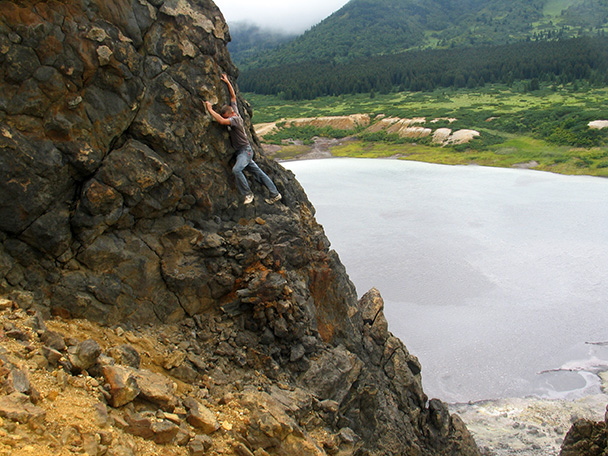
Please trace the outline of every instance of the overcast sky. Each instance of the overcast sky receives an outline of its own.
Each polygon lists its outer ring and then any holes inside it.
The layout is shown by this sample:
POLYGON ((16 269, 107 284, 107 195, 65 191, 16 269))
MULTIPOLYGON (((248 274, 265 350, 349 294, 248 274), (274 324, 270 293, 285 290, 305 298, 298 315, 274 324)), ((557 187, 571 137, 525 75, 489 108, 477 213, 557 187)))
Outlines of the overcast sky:
POLYGON ((274 29, 299 33, 304 31, 325 18, 346 4, 349 0, 301 0, 297 1, 289 0, 213 0, 222 12, 227 22, 231 23, 243 21, 274 29))

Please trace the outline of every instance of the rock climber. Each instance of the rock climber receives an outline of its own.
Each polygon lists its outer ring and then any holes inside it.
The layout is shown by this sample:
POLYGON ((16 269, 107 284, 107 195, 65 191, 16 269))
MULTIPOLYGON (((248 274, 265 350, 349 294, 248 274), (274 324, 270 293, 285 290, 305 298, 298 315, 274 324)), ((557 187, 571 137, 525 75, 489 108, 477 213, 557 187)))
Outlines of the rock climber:
POLYGON ((227 84, 230 93, 231 103, 222 107, 219 113, 214 110, 210 102, 206 100, 205 104, 209 112, 216 121, 222 125, 229 127, 231 143, 236 151, 236 162, 232 170, 235 176, 237 188, 244 198, 244 204, 250 204, 255 197, 243 172, 245 169, 252 174, 267 187, 270 192, 270 197, 264 200, 269 204, 273 204, 279 201, 282 197, 272 180, 260 169, 253 159, 254 153, 244 128, 244 122, 238 111, 236 96, 234 89, 226 74, 223 74, 220 79, 227 84))

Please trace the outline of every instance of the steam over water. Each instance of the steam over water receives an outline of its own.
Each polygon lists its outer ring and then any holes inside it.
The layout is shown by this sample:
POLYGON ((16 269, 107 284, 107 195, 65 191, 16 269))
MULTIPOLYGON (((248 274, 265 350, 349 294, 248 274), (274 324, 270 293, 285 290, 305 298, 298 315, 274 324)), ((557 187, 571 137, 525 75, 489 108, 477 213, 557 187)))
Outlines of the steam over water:
POLYGON ((449 402, 459 402, 531 395, 554 398, 571 398, 599 392, 599 372, 608 370, 608 179, 557 175, 543 172, 470 166, 458 167, 393 160, 329 159, 282 163, 296 175, 317 210, 317 216, 361 295, 376 286, 384 297, 389 328, 421 362, 425 393, 449 402))

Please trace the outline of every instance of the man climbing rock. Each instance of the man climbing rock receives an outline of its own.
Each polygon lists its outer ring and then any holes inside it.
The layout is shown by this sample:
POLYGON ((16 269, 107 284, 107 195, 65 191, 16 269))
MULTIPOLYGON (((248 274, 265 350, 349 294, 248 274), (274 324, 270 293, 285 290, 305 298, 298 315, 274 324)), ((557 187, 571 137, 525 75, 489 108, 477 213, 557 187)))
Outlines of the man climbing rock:
POLYGON ((226 74, 222 74, 221 80, 227 84, 230 93, 231 101, 231 105, 226 105, 221 108, 219 113, 213 110, 211 103, 207 101, 205 103, 209 112, 216 121, 221 124, 229 127, 231 143, 236 151, 236 162, 232 170, 235 176, 237 188, 244 198, 244 204, 249 204, 253 201, 254 197, 248 182, 243 172, 245 169, 250 172, 270 190, 270 197, 264 200, 269 204, 274 204, 282 198, 275 185, 272 181, 259 167, 253 159, 254 153, 244 128, 244 122, 238 111, 236 96, 234 89, 226 74))

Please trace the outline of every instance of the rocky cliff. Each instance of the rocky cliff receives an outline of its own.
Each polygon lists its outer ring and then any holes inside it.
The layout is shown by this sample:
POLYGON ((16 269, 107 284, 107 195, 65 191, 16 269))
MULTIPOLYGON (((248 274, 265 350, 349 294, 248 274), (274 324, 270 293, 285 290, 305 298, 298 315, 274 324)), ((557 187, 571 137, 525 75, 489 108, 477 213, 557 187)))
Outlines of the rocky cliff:
POLYGON ((573 424, 565 438, 561 449, 560 456, 577 456, 581 455, 590 456, 600 456, 608 453, 608 408, 607 406, 604 422, 595 422, 583 419, 577 421, 573 424))
MULTIPOLYGON (((204 428, 211 438, 201 451, 231 454, 349 454, 476 455, 478 450, 460 419, 438 400, 428 400, 421 387, 421 368, 416 358, 388 330, 379 293, 373 289, 358 302, 353 285, 314 217, 314 210, 292 174, 260 155, 256 159, 284 195, 281 203, 269 207, 260 197, 250 206, 240 205, 231 171, 231 151, 227 132, 207 115, 201 100, 224 104, 229 97, 219 75, 227 73, 236 86, 237 71, 227 54, 228 29, 218 8, 209 0, 0 1, 0 119, 0 292, 8 298, 7 317, 0 339, 21 342, 29 355, 15 358, 22 348, 6 347, 0 352, 0 366, 8 377, 1 389, 4 423, 52 421, 52 413, 15 417, 10 410, 44 406, 46 398, 22 380, 38 368, 85 377, 83 389, 98 389, 100 404, 113 410, 105 424, 131 430, 149 415, 178 410, 173 420, 188 428, 179 441, 185 446, 201 428, 190 418, 200 407, 191 396, 202 397, 212 406, 229 394, 243 413, 242 425, 204 428), (187 386, 180 390, 167 386, 162 401, 145 392, 148 384, 164 384, 131 360, 164 345, 168 359, 156 365, 157 374, 187 386), (76 340, 67 322, 61 334, 46 327, 40 317, 50 322, 91 321, 108 329, 94 340, 76 340), (136 350, 109 336, 126 331, 144 333, 150 342, 136 350), (233 441, 233 450, 212 450, 218 433, 223 441, 233 441), (162 336, 167 327, 173 328, 172 339, 162 336), (35 359, 40 362, 21 365, 19 359, 35 359), (34 324, 19 326, 29 318, 34 324)), ((165 445, 176 443, 177 432, 158 435, 170 425, 162 421, 143 432, 143 438, 165 445)), ((245 100, 238 99, 255 147, 261 151, 250 122, 251 110, 245 100)), ((124 454, 110 445, 97 446, 99 454, 124 454)), ((254 191, 261 196, 266 190, 255 182, 254 191)))

